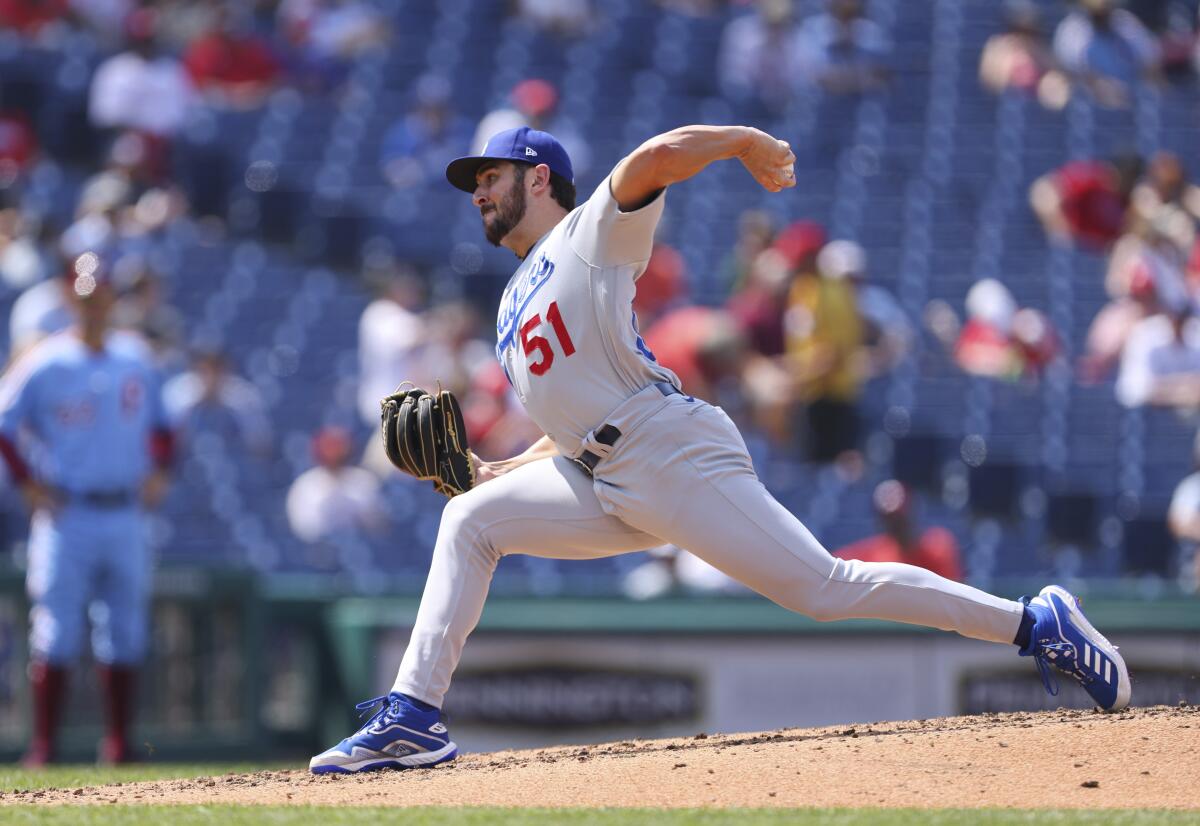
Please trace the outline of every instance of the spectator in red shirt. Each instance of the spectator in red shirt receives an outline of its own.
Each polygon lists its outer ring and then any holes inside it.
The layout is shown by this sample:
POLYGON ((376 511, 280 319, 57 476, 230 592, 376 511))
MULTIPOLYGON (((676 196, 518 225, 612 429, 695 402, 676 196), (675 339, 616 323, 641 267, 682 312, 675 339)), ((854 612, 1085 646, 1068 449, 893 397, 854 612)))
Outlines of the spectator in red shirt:
POLYGON ((959 333, 953 349, 955 360, 962 369, 971 374, 999 378, 1015 378, 1021 374, 1021 357, 1011 338, 1013 320, 1018 308, 1010 290, 995 279, 982 279, 969 290, 966 299, 966 321, 959 333))
POLYGON ((648 328, 671 307, 688 294, 686 264, 680 253, 669 244, 655 243, 645 271, 638 279, 633 305, 640 328, 648 328))
POLYGON ((720 392, 719 386, 732 379, 739 382, 745 355, 745 346, 736 326, 725 312, 705 307, 689 306, 669 312, 648 329, 644 336, 645 344, 659 363, 676 373, 685 392, 715 403, 720 392))
POLYGON ((28 36, 36 36, 44 27, 66 17, 69 11, 69 3, 65 0, 0 0, 0 29, 11 29, 28 36))
POLYGON ((1036 378, 1061 352, 1060 340, 1049 320, 1043 313, 1031 308, 1019 308, 1009 289, 995 279, 981 279, 968 292, 966 299, 967 320, 958 333, 952 349, 955 360, 963 370, 974 375, 1004 379, 1036 378))
POLYGON ((812 221, 797 221, 779 233, 769 249, 757 254, 747 271, 744 283, 728 302, 727 310, 737 323, 754 351, 765 357, 780 356, 785 350, 784 316, 787 306, 789 287, 796 272, 816 273, 816 257, 826 243, 825 229, 812 221))
POLYGON ((874 491, 873 502, 884 532, 851 544, 836 551, 835 555, 841 558, 873 562, 898 562, 922 567, 948 579, 962 581, 963 573, 957 541, 951 532, 941 527, 931 527, 920 533, 912 518, 910 492, 897 480, 888 480, 879 484, 874 491))
POLYGON ((29 121, 21 112, 5 111, 0 105, 0 187, 5 187, 31 164, 37 150, 37 140, 29 121))
POLYGON ((1104 250, 1120 236, 1124 228, 1131 193, 1141 174, 1142 160, 1135 156, 1123 156, 1110 161, 1073 161, 1037 179, 1031 188, 1030 201, 1049 237, 1056 242, 1068 244, 1077 243, 1095 250, 1104 250))
POLYGON ((274 87, 280 73, 278 62, 265 42, 251 33, 243 19, 226 7, 222 7, 211 30, 191 43, 184 55, 183 62, 195 85, 207 95, 211 102, 227 105, 234 108, 255 108, 274 87))

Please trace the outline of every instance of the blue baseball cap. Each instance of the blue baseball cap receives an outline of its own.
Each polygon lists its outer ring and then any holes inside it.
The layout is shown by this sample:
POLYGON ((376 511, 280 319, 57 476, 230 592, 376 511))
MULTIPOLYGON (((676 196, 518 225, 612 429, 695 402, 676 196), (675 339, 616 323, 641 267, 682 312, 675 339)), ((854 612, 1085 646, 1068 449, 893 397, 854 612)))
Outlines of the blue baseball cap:
POLYGON ((474 193, 476 186, 476 174, 479 168, 490 161, 504 160, 532 165, 547 164, 552 172, 574 183, 573 169, 568 154, 558 140, 548 133, 526 127, 521 127, 497 133, 489 139, 481 155, 457 158, 449 163, 446 169, 447 180, 455 187, 467 193, 474 193))

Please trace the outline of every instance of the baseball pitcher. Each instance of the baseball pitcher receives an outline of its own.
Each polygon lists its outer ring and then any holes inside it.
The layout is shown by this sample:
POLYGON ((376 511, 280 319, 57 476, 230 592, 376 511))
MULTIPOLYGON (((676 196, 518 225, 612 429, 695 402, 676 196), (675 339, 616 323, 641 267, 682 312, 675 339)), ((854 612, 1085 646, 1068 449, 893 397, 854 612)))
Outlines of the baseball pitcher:
POLYGON ((874 618, 935 627, 980 640, 1017 646, 1021 655, 1034 657, 1048 690, 1058 690, 1048 671, 1051 664, 1078 680, 1102 709, 1119 710, 1129 702, 1130 682, 1122 657, 1085 619, 1074 596, 1054 585, 1027 601, 1002 599, 910 565, 835 559, 760 483, 737 428, 723 411, 689 395, 642 341, 631 305, 671 184, 693 177, 713 162, 736 159, 769 192, 780 192, 796 184, 789 144, 750 127, 687 126, 651 138, 622 160, 586 202, 576 208, 571 159, 553 136, 524 127, 495 134, 481 155, 456 159, 446 168, 448 182, 471 195, 489 242, 510 249, 521 262, 504 292, 498 312, 496 355, 528 413, 546 435, 519 457, 484 463, 469 453, 454 422, 453 400, 408 389, 384 401, 384 437, 394 462, 449 494, 413 633, 391 692, 359 706, 376 712, 360 730, 310 761, 314 773, 429 766, 455 758, 457 751, 439 711, 467 638, 480 617, 493 571, 502 556, 514 553, 573 559, 595 558, 673 544, 684 548, 777 603, 817 619, 874 618))

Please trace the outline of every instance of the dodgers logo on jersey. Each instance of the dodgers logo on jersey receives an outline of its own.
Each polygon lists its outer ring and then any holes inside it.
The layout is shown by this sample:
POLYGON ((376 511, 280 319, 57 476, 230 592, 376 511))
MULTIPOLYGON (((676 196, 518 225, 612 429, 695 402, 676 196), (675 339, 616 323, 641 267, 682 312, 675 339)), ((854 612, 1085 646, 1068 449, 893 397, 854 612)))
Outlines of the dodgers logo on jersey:
POLYGON ((501 300, 497 320, 497 338, 496 355, 503 365, 502 353, 513 341, 518 320, 534 296, 548 280, 555 270, 555 264, 543 252, 531 267, 518 272, 506 289, 501 300))

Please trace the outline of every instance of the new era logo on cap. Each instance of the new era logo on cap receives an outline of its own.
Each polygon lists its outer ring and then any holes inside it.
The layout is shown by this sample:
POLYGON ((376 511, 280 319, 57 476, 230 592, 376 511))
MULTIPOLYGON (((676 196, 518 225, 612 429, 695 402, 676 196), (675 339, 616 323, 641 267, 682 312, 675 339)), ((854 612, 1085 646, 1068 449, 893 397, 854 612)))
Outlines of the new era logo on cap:
POLYGON ((574 183, 574 175, 570 159, 562 145, 552 136, 544 132, 526 127, 521 127, 497 133, 490 138, 481 154, 456 159, 447 166, 446 175, 449 182, 457 188, 471 194, 476 188, 476 172, 489 161, 508 160, 530 165, 546 164, 553 173, 574 183))

